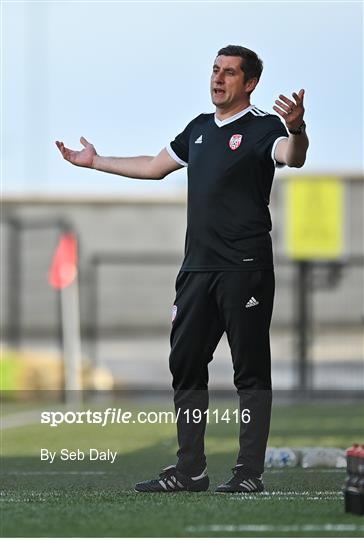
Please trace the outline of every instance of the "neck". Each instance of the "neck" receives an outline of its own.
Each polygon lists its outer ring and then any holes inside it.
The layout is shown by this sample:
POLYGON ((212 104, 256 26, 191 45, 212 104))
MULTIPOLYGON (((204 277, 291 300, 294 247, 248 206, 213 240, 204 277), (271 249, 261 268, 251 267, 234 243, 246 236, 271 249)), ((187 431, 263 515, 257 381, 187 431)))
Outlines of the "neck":
POLYGON ((216 117, 220 120, 224 120, 242 111, 251 105, 249 100, 242 103, 240 103, 228 109, 224 109, 217 107, 215 113, 216 117))

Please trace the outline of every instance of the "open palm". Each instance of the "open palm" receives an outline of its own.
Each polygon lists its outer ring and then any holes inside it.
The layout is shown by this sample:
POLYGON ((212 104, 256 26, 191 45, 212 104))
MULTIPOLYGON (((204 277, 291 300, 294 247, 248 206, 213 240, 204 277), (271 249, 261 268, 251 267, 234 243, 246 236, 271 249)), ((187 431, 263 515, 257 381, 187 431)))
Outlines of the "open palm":
POLYGON ((93 162, 94 158, 97 154, 95 149, 93 145, 87 141, 83 136, 80 139, 81 144, 85 147, 79 151, 72 150, 64 146, 63 142, 56 141, 56 145, 60 151, 64 159, 68 161, 74 165, 82 167, 87 167, 91 168, 93 166, 93 162))
POLYGON ((276 106, 272 107, 285 121, 288 129, 298 129, 301 125, 303 121, 304 111, 305 111, 303 103, 304 99, 305 90, 301 89, 298 94, 295 92, 291 93, 295 101, 294 102, 281 93, 279 96, 279 100, 275 100, 276 106))

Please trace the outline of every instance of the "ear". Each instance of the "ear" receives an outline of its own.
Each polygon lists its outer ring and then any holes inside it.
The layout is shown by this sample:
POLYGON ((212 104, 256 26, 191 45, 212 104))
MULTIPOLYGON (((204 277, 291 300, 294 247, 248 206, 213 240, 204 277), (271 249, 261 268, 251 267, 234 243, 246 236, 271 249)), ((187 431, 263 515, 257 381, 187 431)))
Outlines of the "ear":
POLYGON ((258 83, 258 78, 255 77, 251 79, 245 84, 245 89, 247 93, 249 93, 253 92, 258 83))

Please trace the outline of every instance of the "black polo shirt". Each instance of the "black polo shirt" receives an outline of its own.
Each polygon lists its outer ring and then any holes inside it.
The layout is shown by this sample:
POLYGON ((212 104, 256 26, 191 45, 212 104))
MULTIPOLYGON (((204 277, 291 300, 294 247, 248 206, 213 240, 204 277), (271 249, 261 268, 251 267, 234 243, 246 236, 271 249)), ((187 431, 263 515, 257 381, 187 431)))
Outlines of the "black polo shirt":
POLYGON ((273 268, 273 262, 271 238, 269 232, 272 226, 268 205, 275 168, 274 151, 278 139, 288 137, 287 130, 278 116, 265 113, 254 106, 250 106, 239 113, 223 121, 219 121, 214 114, 201 114, 189 123, 182 133, 171 142, 167 149, 172 158, 179 163, 188 167, 188 206, 185 256, 182 267, 184 271, 246 270, 273 268))

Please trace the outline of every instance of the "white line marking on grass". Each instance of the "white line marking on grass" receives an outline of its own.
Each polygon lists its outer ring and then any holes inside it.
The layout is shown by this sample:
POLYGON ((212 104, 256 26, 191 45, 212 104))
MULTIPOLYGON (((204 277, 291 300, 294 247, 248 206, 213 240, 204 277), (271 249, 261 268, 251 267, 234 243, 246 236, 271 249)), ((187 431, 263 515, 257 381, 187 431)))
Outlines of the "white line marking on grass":
POLYGON ((1 498, 0 500, 1 502, 10 503, 21 503, 28 502, 32 503, 37 502, 47 502, 47 500, 45 499, 35 499, 23 498, 25 499, 19 498, 11 498, 5 499, 7 498, 1 498))
POLYGON ((244 500, 251 500, 270 501, 274 500, 285 501, 292 501, 301 498, 307 501, 310 500, 323 500, 338 501, 343 499, 343 495, 341 491, 311 491, 313 492, 305 491, 301 492, 293 491, 271 491, 273 492, 249 493, 236 493, 228 497, 231 500, 235 500, 239 501, 244 500))
MULTIPOLYGON (((338 501, 343 500, 343 496, 329 496, 313 497, 307 496, 309 497, 305 497, 305 500, 323 500, 338 501)), ((289 500, 294 500, 294 498, 293 498, 289 500)))
POLYGON ((7 472, 2 472, 0 476, 15 475, 30 476, 37 475, 41 476, 52 475, 97 475, 114 474, 112 473, 108 473, 101 471, 5 471, 7 472))
POLYGON ((279 496, 304 496, 302 497, 311 496, 336 496, 342 494, 342 491, 338 490, 332 491, 328 490, 326 491, 268 491, 253 493, 235 493, 234 496, 252 496, 264 498, 264 497, 279 496))
POLYGON ((259 524, 243 525, 219 525, 215 525, 189 526, 185 528, 189 532, 309 532, 314 531, 337 532, 343 532, 364 531, 364 526, 347 524, 319 524, 299 525, 277 526, 269 524, 263 525, 259 524))
POLYGON ((265 473, 270 474, 285 474, 289 471, 292 471, 297 472, 298 470, 303 471, 306 473, 341 473, 345 473, 346 471, 345 467, 341 468, 303 468, 300 466, 296 466, 298 467, 286 467, 278 469, 271 469, 269 468, 265 470, 265 473))
POLYGON ((270 491, 272 492, 266 491, 265 491, 259 494, 262 495, 303 495, 301 496, 310 495, 335 495, 340 494, 343 492, 339 490, 332 491, 328 490, 326 491, 270 491))
MULTIPOLYGON (((260 500, 260 502, 267 501, 293 501, 299 499, 299 497, 289 496, 279 496, 265 497, 262 499, 252 496, 246 497, 230 497, 229 500, 234 500, 238 501, 247 500, 252 500, 256 501, 260 500)), ((318 497, 313 497, 305 496, 300 498, 304 501, 316 500, 325 501, 323 500, 332 501, 340 501, 344 499, 338 496, 318 497)))

